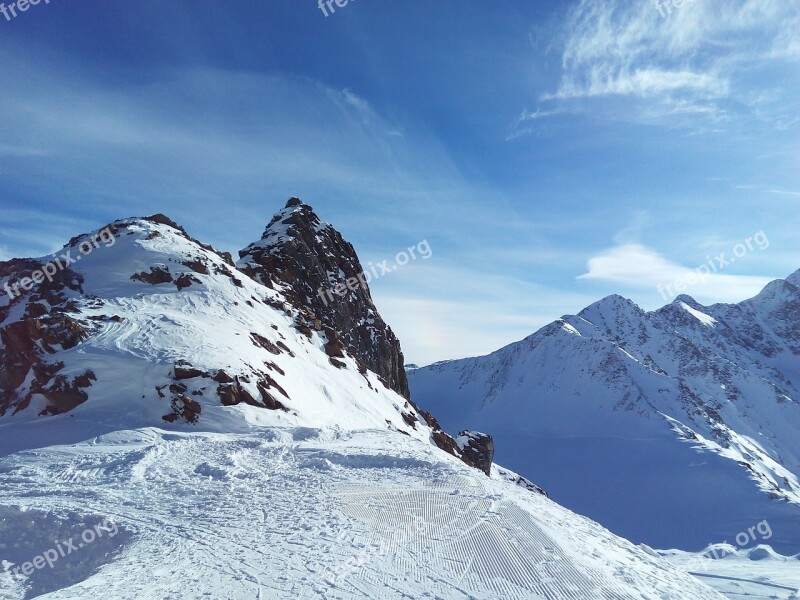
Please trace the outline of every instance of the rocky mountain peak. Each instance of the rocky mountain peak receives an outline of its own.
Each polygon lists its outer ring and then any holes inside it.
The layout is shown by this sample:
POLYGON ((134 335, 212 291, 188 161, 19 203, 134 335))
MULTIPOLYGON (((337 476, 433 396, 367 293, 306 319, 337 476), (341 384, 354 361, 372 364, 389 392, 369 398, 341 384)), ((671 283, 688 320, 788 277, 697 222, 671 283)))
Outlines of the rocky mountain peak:
POLYGON ((673 304, 685 304, 693 308, 698 309, 703 308, 694 298, 686 294, 682 294, 673 299, 673 304))
POLYGON ((348 350, 368 368, 384 378, 390 387, 408 399, 409 394, 403 356, 398 339, 380 315, 372 300, 368 282, 354 248, 335 228, 319 219, 312 207, 294 196, 271 220, 260 240, 241 250, 237 267, 257 281, 272 288, 279 288, 296 308, 306 310, 310 321, 321 321, 324 326, 337 333, 348 350))

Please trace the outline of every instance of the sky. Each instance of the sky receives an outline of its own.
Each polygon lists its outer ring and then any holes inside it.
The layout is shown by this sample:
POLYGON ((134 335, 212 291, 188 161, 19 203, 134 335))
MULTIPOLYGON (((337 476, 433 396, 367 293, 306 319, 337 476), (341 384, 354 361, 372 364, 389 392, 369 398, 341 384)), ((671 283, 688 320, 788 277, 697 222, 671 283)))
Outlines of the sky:
POLYGON ((233 253, 260 237, 268 220, 292 196, 299 196, 352 242, 364 264, 385 262, 398 268, 371 283, 375 304, 400 338, 408 361, 418 364, 491 352, 610 294, 620 293, 650 311, 685 293, 703 303, 740 301, 799 268, 800 143, 800 3, 784 0, 690 0, 680 5, 654 1, 356 0, 322 11, 315 0, 155 1, 147 0, 43 0, 25 10, 0 14, 0 258, 50 255, 75 235, 126 217, 165 213, 199 239, 233 253), (396 254, 425 242, 430 252, 397 267, 396 254))

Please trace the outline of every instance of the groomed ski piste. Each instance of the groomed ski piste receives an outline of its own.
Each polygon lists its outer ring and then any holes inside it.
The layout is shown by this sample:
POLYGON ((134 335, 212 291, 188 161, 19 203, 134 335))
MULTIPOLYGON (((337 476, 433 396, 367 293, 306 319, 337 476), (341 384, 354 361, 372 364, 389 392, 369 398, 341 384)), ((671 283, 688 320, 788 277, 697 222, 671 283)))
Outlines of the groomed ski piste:
MULTIPOLYGON (((268 428, 245 433, 181 432, 149 428, 112 433, 78 444, 23 451, 0 461, 0 560, 3 568, 0 598, 84 599, 89 598, 149 599, 210 598, 495 598, 710 599, 722 596, 660 558, 612 534, 599 525, 503 478, 496 469, 491 479, 432 446, 391 431, 296 428, 268 428), (23 578, 18 567, 71 538, 75 550, 23 578)), ((66 415, 43 425, 57 429, 71 418, 66 415)))

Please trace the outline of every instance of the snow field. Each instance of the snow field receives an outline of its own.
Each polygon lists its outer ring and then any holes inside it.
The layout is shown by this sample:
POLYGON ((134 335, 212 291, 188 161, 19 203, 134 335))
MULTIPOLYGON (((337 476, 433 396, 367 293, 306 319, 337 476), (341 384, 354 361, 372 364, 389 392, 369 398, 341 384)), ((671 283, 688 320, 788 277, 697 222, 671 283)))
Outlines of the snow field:
MULTIPOLYGON (((118 546, 110 549, 92 545, 82 548, 80 558, 93 566, 92 574, 49 569, 46 581, 19 581, 9 598, 21 598, 20 587, 46 589, 43 599, 114 598, 148 599, 211 598, 486 598, 605 598, 680 599, 688 589, 694 599, 720 598, 715 592, 661 560, 544 498, 502 480, 490 479, 431 446, 385 430, 345 432, 330 429, 274 428, 248 434, 170 433, 157 429, 122 431, 79 444, 15 453, 0 461, 0 508, 26 511, 42 532, 52 531, 52 523, 69 532, 108 517, 119 526, 118 546)), ((20 512, 9 512, 0 539, 20 528, 20 512)), ((32 556, 50 545, 27 549, 32 556)))

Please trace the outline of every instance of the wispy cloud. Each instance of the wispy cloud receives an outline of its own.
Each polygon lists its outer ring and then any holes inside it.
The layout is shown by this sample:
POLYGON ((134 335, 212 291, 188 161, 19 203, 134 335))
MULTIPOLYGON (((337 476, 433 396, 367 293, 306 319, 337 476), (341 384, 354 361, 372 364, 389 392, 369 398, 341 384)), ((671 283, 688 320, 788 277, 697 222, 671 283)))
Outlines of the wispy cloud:
POLYGON ((735 190, 765 192, 770 194, 782 196, 800 197, 800 191, 782 189, 770 185, 758 184, 737 184, 732 186, 735 190))
POLYGON ((581 101, 615 98, 627 101, 620 116, 642 122, 674 124, 679 118, 685 124, 700 120, 721 122, 736 114, 767 121, 777 130, 793 126, 796 113, 796 90, 765 90, 759 74, 765 69, 795 69, 800 59, 800 4, 780 0, 747 0, 736 2, 724 0, 705 0, 685 4, 663 19, 652 2, 636 0, 582 1, 569 11, 561 36, 561 72, 556 89, 541 95, 541 107, 532 114, 557 115, 568 105, 572 111, 588 108, 581 101), (754 95, 752 89, 762 90, 754 95))
MULTIPOLYGON (((330 218, 345 216, 351 231, 418 228, 421 213, 431 218, 449 212, 451 221, 476 214, 478 193, 472 191, 440 142, 421 128, 411 131, 383 116, 353 90, 333 88, 307 78, 192 67, 158 73, 151 82, 118 87, 86 76, 75 64, 54 64, 29 54, 14 75, 0 73, 0 127, 8 140, 28 140, 24 145, 10 142, 0 145, 4 163, 6 200, 20 207, 28 196, 45 199, 44 213, 61 217, 89 216, 104 221, 137 214, 165 212, 199 236, 224 249, 235 250, 256 237, 276 206, 294 193, 317 205, 322 197, 338 210, 330 218), (241 230, 244 223, 257 223, 249 233, 241 230), (380 216, 371 204, 382 199, 380 216), (457 211, 465 203, 473 205, 473 211, 457 211)), ((1 240, 16 252, 30 252, 8 236, 1 240)))
POLYGON ((800 197, 800 191, 793 191, 778 189, 772 189, 768 191, 772 194, 788 196, 796 197, 800 197))

